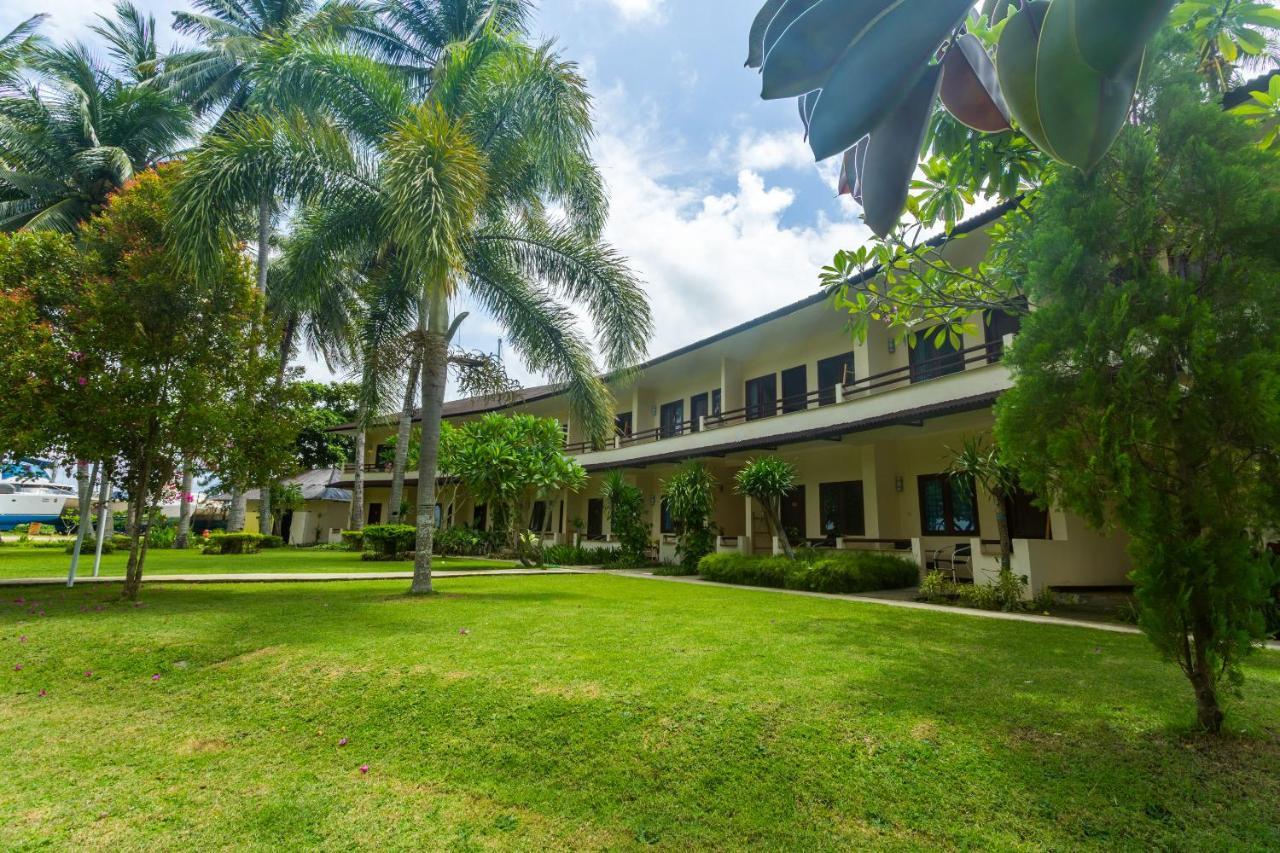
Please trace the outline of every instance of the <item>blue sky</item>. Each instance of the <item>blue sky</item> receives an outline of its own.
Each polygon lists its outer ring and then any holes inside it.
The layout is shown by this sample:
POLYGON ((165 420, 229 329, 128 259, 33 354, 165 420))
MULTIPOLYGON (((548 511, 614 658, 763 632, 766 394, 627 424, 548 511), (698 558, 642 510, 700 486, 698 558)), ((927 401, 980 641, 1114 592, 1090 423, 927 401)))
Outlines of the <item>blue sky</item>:
MULTIPOLYGON (((555 39, 563 53, 580 64, 596 100, 596 155, 611 194, 611 219, 605 237, 630 259, 646 285, 658 325, 649 353, 657 355, 800 298, 816 289, 818 268, 838 250, 866 240, 858 209, 849 200, 834 198, 834 163, 814 165, 802 140, 794 101, 764 102, 758 98, 758 76, 743 67, 746 34, 758 0, 542 0, 533 27, 541 37, 555 39)), ((52 11, 46 33, 56 38, 88 38, 86 27, 96 13, 109 11, 112 0, 82 0, 52 4, 45 0, 6 0, 0 7, 0 30, 5 31, 32 13, 52 11)), ((479 313, 462 326, 462 344, 492 352, 502 331, 479 313)), ((155 12, 165 30, 172 11, 186 4, 173 0, 140 0, 139 5, 155 12)), ((527 384, 539 381, 511 360, 511 372, 527 384)), ((307 363, 309 373, 324 375, 323 367, 307 363)))

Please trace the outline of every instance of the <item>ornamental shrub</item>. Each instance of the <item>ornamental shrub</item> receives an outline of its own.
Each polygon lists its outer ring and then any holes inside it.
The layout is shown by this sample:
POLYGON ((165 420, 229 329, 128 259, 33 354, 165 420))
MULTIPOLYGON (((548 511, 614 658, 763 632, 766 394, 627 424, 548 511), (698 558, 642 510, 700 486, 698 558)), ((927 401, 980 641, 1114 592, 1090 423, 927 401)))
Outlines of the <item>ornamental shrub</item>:
POLYGON ((715 554, 704 557, 699 564, 699 572, 705 579, 725 583, 831 593, 853 593, 910 587, 919 582, 919 568, 913 561, 895 554, 866 551, 820 553, 814 561, 767 556, 748 556, 737 554, 715 554))
POLYGON ((411 525, 391 524, 367 525, 363 530, 363 544, 365 552, 381 558, 394 559, 399 556, 413 551, 416 543, 416 528, 411 525))
POLYGON ((363 531, 357 531, 348 530, 342 531, 341 536, 343 543, 349 551, 359 552, 363 550, 363 531))
MULTIPOLYGON (((82 544, 81 553, 81 557, 91 556, 95 553, 96 547, 96 540, 87 540, 82 544)), ((111 542, 104 539, 102 547, 102 554, 107 555, 115 552, 115 547, 111 542)), ((69 554, 73 554, 74 550, 74 542, 65 546, 64 553, 69 554)))
POLYGON ((209 555, 239 555, 256 553, 264 537, 259 534, 244 532, 237 533, 223 533, 211 535, 204 546, 202 553, 209 555))

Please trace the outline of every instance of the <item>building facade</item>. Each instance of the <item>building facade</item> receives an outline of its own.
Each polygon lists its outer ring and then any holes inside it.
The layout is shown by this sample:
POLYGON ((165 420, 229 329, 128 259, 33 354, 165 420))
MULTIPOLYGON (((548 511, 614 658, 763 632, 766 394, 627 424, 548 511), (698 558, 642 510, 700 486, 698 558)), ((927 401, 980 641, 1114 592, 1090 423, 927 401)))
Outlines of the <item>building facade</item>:
MULTIPOLYGON (((535 505, 529 525, 549 542, 614 547, 602 489, 604 474, 616 468, 644 492, 654 542, 663 559, 674 559, 675 536, 662 499, 662 482, 685 459, 703 460, 718 480, 715 516, 719 550, 758 554, 777 550, 759 507, 733 493, 733 477, 746 461, 760 454, 778 455, 796 465, 798 487, 782 508, 783 523, 794 542, 818 547, 880 549, 913 554, 923 566, 935 565, 983 581, 997 572, 999 551, 994 502, 972 486, 945 474, 956 449, 970 436, 989 435, 993 425, 992 404, 1012 382, 1001 356, 1017 332, 1017 319, 997 313, 972 318, 975 329, 957 347, 921 336, 914 347, 895 342, 885 329, 873 326, 865 342, 852 341, 842 316, 821 293, 648 362, 631 381, 610 383, 618 413, 613 441, 594 446, 580 430, 564 396, 552 388, 525 389, 517 402, 501 405, 476 398, 446 404, 445 418, 459 422, 504 409, 557 419, 565 428, 567 448, 592 476, 583 492, 552 495, 535 505)), ((1039 510, 1027 494, 1010 504, 1014 572, 1028 577, 1030 590, 1126 587, 1130 564, 1122 537, 1100 534, 1070 512, 1039 510)), ((364 468, 367 523, 387 520, 393 421, 369 428, 364 468)), ((442 486, 439 515, 444 525, 488 526, 487 509, 470 501, 463 490, 442 486)), ((409 471, 405 496, 411 518, 416 495, 416 472, 409 471)), ((350 488, 354 465, 335 486, 350 488)))

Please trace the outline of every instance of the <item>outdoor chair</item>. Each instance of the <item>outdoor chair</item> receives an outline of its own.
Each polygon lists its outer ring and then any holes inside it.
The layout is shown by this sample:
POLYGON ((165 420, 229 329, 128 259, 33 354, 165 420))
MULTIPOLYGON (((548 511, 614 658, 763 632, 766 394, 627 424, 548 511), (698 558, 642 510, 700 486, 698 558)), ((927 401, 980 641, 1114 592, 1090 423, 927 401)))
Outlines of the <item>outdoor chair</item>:
POLYGON ((933 569, 949 574, 954 583, 962 579, 973 580, 972 563, 972 546, 968 543, 957 543, 940 547, 933 552, 929 563, 933 569))

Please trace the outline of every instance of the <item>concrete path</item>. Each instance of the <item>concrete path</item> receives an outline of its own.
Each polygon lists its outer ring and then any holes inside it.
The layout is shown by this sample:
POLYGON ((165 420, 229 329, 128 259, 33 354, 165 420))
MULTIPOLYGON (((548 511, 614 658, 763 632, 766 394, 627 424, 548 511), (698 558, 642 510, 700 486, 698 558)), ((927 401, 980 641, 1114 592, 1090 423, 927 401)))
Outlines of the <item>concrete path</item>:
MULTIPOLYGON (((394 580, 412 580, 413 572, 395 572, 313 573, 251 573, 167 575, 144 575, 143 584, 190 584, 336 582, 394 580)), ((594 569, 576 569, 496 569, 474 570, 442 570, 431 573, 434 579, 468 577, 566 575, 597 573, 594 569)), ((66 577, 25 578, 0 579, 0 587, 39 586, 66 586, 66 577)), ((124 576, 77 577, 76 585, 123 583, 124 576)))
MULTIPOLYGON (((719 583, 688 576, 664 576, 638 571, 614 571, 609 574, 628 577, 715 587, 864 603, 878 605, 1000 620, 1024 622, 1036 624, 1083 628, 1126 634, 1141 634, 1140 630, 1134 626, 1114 622, 1086 620, 1027 613, 1010 613, 927 603, 876 595, 854 594, 835 594, 719 583)), ((1272 641, 1265 644, 1268 649, 1280 651, 1280 641, 1272 641)))

